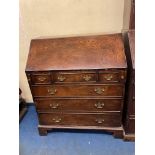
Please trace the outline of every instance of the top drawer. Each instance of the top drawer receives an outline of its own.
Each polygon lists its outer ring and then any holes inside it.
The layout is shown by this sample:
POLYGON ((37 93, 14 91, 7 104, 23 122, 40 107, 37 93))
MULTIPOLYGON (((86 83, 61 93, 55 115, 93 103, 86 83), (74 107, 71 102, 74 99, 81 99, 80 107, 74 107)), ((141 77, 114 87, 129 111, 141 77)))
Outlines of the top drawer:
POLYGON ((99 71, 99 81, 103 83, 109 83, 113 82, 114 83, 121 82, 125 82, 126 80, 126 71, 120 70, 116 71, 118 70, 114 71, 99 71))
POLYGON ((95 71, 94 72, 92 71, 69 71, 67 72, 63 71, 65 72, 57 72, 53 73, 53 81, 56 83, 60 83, 75 82, 96 82, 97 80, 97 75, 95 71))
POLYGON ((50 72, 32 72, 34 73, 30 74, 31 82, 33 84, 51 84, 52 78, 52 77, 50 72))
POLYGON ((86 83, 97 82, 98 78, 98 74, 94 71, 66 71, 58 72, 60 71, 56 72, 52 72, 48 71, 50 72, 35 72, 27 73, 27 77, 30 84, 36 84, 38 85, 43 84, 60 83, 78 83, 78 82, 82 83, 86 83))
POLYGON ((31 84, 44 84, 61 83, 93 83, 97 82, 102 83, 121 83, 126 81, 126 71, 124 70, 115 70, 109 69, 111 70, 103 70, 97 71, 99 70, 85 71, 87 70, 79 71, 51 71, 37 72, 33 72, 27 73, 28 80, 30 83, 31 84))

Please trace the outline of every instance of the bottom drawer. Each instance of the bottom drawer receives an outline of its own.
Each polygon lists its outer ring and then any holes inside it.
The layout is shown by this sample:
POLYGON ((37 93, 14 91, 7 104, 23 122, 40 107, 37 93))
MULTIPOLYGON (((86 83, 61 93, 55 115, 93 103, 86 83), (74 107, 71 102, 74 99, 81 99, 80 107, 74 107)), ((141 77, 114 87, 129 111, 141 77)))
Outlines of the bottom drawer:
POLYGON ((81 114, 73 113, 62 113, 64 114, 58 113, 40 113, 39 116, 39 121, 41 125, 61 125, 78 126, 95 126, 112 127, 117 127, 121 126, 121 114, 119 113, 105 113, 101 114, 91 113, 92 114, 84 113, 79 113, 81 114))

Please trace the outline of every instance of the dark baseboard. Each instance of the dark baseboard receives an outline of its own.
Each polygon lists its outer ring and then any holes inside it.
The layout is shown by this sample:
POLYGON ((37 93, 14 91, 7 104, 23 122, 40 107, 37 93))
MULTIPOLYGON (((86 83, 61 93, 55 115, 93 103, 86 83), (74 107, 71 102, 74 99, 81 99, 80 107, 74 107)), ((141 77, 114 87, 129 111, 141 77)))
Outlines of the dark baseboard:
MULTIPOLYGON (((32 106, 34 106, 34 103, 32 102, 24 102, 24 106, 22 108, 19 113, 19 121, 20 123, 27 112, 29 107, 32 106)), ((22 104, 22 103, 21 102, 21 104, 22 104)))
POLYGON ((26 102, 26 104, 28 107, 30 106, 34 106, 36 105, 32 102, 26 102))
POLYGON ((28 109, 29 108, 25 107, 20 111, 19 116, 19 121, 20 123, 26 114, 28 110, 28 109))

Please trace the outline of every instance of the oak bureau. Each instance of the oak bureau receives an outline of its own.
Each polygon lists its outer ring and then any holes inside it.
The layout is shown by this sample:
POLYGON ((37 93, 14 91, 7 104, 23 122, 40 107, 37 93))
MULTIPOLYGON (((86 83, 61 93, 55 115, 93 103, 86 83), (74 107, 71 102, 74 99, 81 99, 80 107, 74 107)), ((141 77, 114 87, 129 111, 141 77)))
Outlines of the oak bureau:
POLYGON ((126 82, 127 66, 122 36, 121 34, 112 34, 110 35, 105 35, 91 36, 45 39, 35 39, 31 41, 29 53, 26 68, 26 73, 29 84, 38 115, 39 122, 38 129, 40 135, 47 135, 47 131, 56 128, 79 129, 96 129, 111 132, 117 137, 122 138, 123 134, 122 119, 122 113, 124 100, 125 82, 126 82))

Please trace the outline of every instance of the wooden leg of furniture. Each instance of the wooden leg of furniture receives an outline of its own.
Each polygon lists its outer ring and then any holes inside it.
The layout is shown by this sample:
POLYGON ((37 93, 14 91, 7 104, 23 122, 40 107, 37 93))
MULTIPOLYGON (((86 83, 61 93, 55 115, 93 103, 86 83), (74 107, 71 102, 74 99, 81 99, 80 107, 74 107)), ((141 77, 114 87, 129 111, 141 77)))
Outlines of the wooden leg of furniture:
POLYGON ((125 134, 124 132, 123 137, 124 141, 135 141, 135 134, 125 134))
POLYGON ((112 129, 107 130, 103 130, 109 132, 113 134, 114 138, 118 138, 123 139, 123 129, 124 128, 120 127, 116 129, 114 129, 110 130, 112 129))
MULTIPOLYGON (((79 127, 81 128, 75 127, 63 127, 63 126, 60 128, 69 129, 78 129, 76 128, 81 129, 96 129, 108 132, 113 133, 113 135, 116 139, 117 138, 123 139, 124 138, 123 133, 123 129, 122 127, 116 128, 104 128, 106 129, 93 127, 95 128, 91 127, 87 128, 89 127, 79 127)), ((52 129, 56 129, 61 127, 55 126, 51 126, 39 125, 38 128, 40 136, 46 136, 49 130, 50 132, 52 129)))
POLYGON ((47 134, 47 129, 46 128, 38 127, 39 135, 42 136, 46 136, 47 134))
POLYGON ((123 137, 123 130, 118 130, 113 132, 113 136, 116 138, 118 138, 122 139, 123 137))

